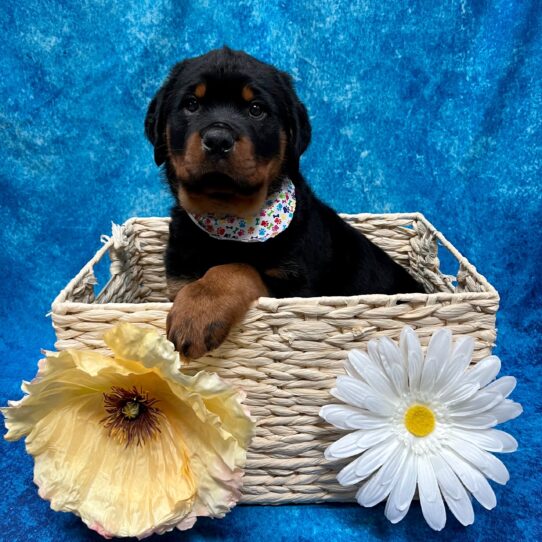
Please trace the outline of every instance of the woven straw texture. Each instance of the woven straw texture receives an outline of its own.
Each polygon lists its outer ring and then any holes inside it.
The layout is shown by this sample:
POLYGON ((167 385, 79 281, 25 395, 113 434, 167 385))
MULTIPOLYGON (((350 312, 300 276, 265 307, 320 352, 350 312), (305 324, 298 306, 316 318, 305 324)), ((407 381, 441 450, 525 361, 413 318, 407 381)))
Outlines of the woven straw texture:
MULTIPOLYGON (((387 252, 423 284, 427 293, 413 294, 307 298, 260 298, 217 350, 185 367, 190 375, 202 369, 217 373, 232 384, 242 387, 247 393, 246 403, 257 420, 257 429, 248 456, 242 502, 271 504, 353 500, 355 491, 338 485, 335 476, 344 463, 325 461, 323 454, 325 448, 342 435, 318 417, 320 406, 337 401, 329 394, 337 375, 345 373, 342 365, 348 351, 354 348, 365 350, 370 339, 385 336, 397 341, 404 325, 416 328, 424 348, 433 331, 446 325, 456 336, 469 335, 475 339, 474 362, 489 355, 496 339, 495 319, 499 301, 498 293, 455 248, 419 213, 410 214, 340 215, 387 252), (455 263, 456 275, 447 275, 440 271, 439 250, 442 260, 455 263)), ((102 340, 103 333, 120 320, 150 326, 165 333, 165 320, 172 303, 167 302, 163 255, 168 236, 169 218, 133 218, 121 226, 114 225, 112 236, 102 236, 103 246, 53 302, 51 315, 57 338, 56 349, 94 349, 109 354, 102 340), (108 253, 110 258, 110 279, 99 293, 95 293, 96 279, 94 268, 105 260, 108 253)))

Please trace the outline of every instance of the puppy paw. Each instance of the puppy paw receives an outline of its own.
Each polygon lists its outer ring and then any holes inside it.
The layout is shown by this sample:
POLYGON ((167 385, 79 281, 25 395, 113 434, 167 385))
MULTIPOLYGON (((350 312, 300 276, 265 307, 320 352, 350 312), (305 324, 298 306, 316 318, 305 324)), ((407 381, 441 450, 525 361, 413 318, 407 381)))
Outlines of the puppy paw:
POLYGON ((196 359, 217 348, 226 338, 236 319, 236 311, 230 302, 221 295, 208 289, 197 281, 184 287, 178 294, 175 299, 166 321, 167 338, 174 344, 177 351, 185 358, 196 359))

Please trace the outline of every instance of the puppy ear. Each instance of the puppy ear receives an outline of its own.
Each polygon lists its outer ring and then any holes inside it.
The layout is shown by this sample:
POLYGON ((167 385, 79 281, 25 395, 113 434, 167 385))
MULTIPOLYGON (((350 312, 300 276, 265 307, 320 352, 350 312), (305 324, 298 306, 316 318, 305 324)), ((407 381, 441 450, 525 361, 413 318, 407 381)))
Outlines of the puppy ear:
POLYGON ((286 96, 287 111, 288 133, 291 151, 295 160, 298 160, 308 147, 311 139, 311 127, 306 108, 296 95, 291 77, 286 73, 280 72, 282 86, 286 96))
POLYGON ((165 138, 165 125, 164 103, 165 85, 158 92, 152 100, 148 108, 145 120, 145 135, 154 147, 154 159, 157 166, 162 165, 165 161, 167 154, 167 150, 165 138))
POLYGON ((175 84, 184 66, 184 62, 174 66, 167 79, 152 100, 148 108, 145 120, 145 134, 148 139, 154 146, 154 159, 157 166, 163 165, 167 157, 167 145, 165 137, 166 121, 170 106, 169 101, 175 84))

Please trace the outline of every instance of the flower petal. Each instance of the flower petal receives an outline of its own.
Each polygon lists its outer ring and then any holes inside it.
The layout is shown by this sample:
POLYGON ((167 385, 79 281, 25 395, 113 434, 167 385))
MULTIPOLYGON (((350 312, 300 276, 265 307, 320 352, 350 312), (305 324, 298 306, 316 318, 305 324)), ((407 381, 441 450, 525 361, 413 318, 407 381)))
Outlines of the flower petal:
POLYGON ((423 355, 420 343, 417 335, 412 328, 405 326, 402 331, 400 339, 400 347, 403 359, 407 364, 407 368, 409 387, 411 391, 417 391, 419 387, 423 363, 423 355))
POLYGON ((40 496, 50 500, 53 510, 66 510, 76 512, 88 526, 101 529, 116 536, 147 536, 153 532, 164 532, 172 529, 190 511, 195 497, 196 487, 188 462, 186 451, 181 441, 171 438, 167 423, 162 423, 160 436, 145 443, 145 453, 137 446, 127 447, 110 437, 99 420, 103 409, 101 396, 97 394, 72 401, 50 413, 36 425, 26 440, 27 451, 35 457, 35 480, 40 490, 40 496))
POLYGON ((489 413, 494 416, 497 420, 499 424, 508 421, 517 417, 523 412, 523 408, 520 404, 506 398, 503 402, 491 409, 489 413))
POLYGON ((448 405, 451 417, 459 417, 472 416, 483 412, 488 413, 489 410, 501 403, 505 399, 499 394, 491 393, 487 393, 484 391, 480 391, 467 400, 454 404, 450 409, 450 405, 448 405))
POLYGON ((344 366, 346 371, 348 375, 354 378, 365 380, 363 374, 359 369, 363 368, 363 366, 367 364, 371 365, 376 366, 373 360, 365 353, 355 349, 349 352, 347 358, 344 362, 344 366))
MULTIPOLYGON (((108 358, 99 354, 69 350, 60 353, 51 355, 47 358, 46 369, 36 378, 22 386, 24 392, 28 394, 18 401, 9 403, 9 407, 0 409, 5 418, 5 424, 8 430, 5 436, 6 440, 16 440, 29 434, 37 423, 48 414, 54 411, 73 398, 101 393, 110 387, 112 378, 118 375, 117 368, 105 367, 105 362, 108 358), (95 363, 101 368, 94 373, 95 363)), ((144 367, 143 371, 148 372, 144 367)))
POLYGON ((471 361, 474 348, 474 339, 469 336, 464 337, 460 337, 456 340, 448 362, 442 361, 443 365, 436 382, 435 389, 437 390, 442 389, 446 384, 463 376, 471 361))
POLYGON ((517 450, 518 444, 514 437, 505 432, 499 430, 493 429, 470 431, 458 429, 454 429, 454 433, 464 440, 468 441, 482 449, 491 452, 509 453, 517 450))
POLYGON ((418 458, 418 467, 417 471, 418 477, 418 485, 420 501, 423 515, 426 521, 431 528, 438 531, 442 530, 446 522, 446 514, 443 501, 432 465, 427 456, 418 458))
POLYGON ((351 405, 369 410, 381 415, 388 416, 394 414, 395 408, 388 398, 377 392, 366 384, 349 376, 342 375, 337 377, 336 388, 331 389, 331 394, 337 398, 351 405))
POLYGON ((337 478, 338 482, 342 485, 347 486, 355 484, 368 477, 373 472, 387 462, 389 458, 395 451, 398 446, 397 440, 388 439, 365 452, 359 457, 347 465, 338 473, 337 478))
POLYGON ((467 382, 455 388, 452 392, 440 394, 440 400, 445 403, 449 407, 453 407, 454 404, 460 403, 469 399, 479 390, 479 386, 477 383, 467 382))
POLYGON ((371 339, 367 345, 367 353, 372 361, 375 367, 382 367, 382 361, 380 357, 379 348, 378 346, 380 342, 376 339, 371 339))
POLYGON ((124 360, 141 362, 146 368, 157 367, 161 369, 167 374, 177 369, 180 364, 179 354, 175 350, 174 345, 154 329, 145 328, 127 323, 122 323, 107 331, 104 335, 104 341, 114 354, 116 358, 124 360))
POLYGON ((408 390, 407 373, 399 347, 390 338, 383 336, 378 342, 378 351, 380 355, 381 364, 389 378, 395 389, 396 394, 401 395, 408 390))
POLYGON ((473 429, 478 430, 491 428, 497 424, 497 420, 492 414, 488 413, 482 413, 469 417, 460 417, 453 418, 453 425, 461 428, 468 429, 473 429))
POLYGON ((492 489, 487 480, 481 472, 450 449, 444 448, 441 451, 442 457, 450 466, 465 486, 478 501, 488 510, 493 509, 496 505, 496 498, 492 489))
POLYGON ((391 397, 396 395, 387 377, 381 368, 376 367, 368 356, 357 351, 351 351, 348 355, 348 360, 355 371, 369 386, 379 393, 387 397, 391 397))
POLYGON ((509 479, 509 474, 503 463, 497 458, 490 453, 480 449, 475 445, 460 438, 453 435, 448 436, 448 447, 456 451, 456 453, 469 462, 483 473, 488 478, 500 484, 504 485, 509 479))
POLYGON ((361 505, 366 507, 370 507, 374 506, 383 500, 390 492, 400 474, 404 461, 407 455, 407 451, 406 447, 398 447, 386 464, 381 467, 358 491, 356 495, 357 502, 361 505))
POLYGON ((389 426, 377 429, 369 430, 360 430, 349 433, 333 443, 326 449, 324 454, 326 459, 331 460, 339 459, 354 456, 378 444, 390 436, 391 432, 389 426))
POLYGON ((467 371, 468 376, 473 380, 478 382, 481 389, 495 379, 501 368, 501 360, 496 356, 492 355, 483 359, 467 371))
POLYGON ((432 392, 438 376, 441 371, 449 362, 452 349, 452 332, 447 328, 439 328, 432 336, 428 345, 422 369, 422 373, 420 385, 421 390, 427 392, 432 392))
POLYGON ((443 460, 439 454, 433 454, 429 456, 437 481, 442 493, 446 492, 451 499, 459 499, 462 495, 459 481, 447 463, 443 460))
POLYGON ((461 524, 465 526, 470 525, 474 522, 474 513, 471 501, 464 487, 459 479, 444 459, 438 454, 431 455, 431 462, 440 488, 445 501, 452 512, 461 524))
POLYGON ((409 453, 406 458, 404 467, 401 469, 400 476, 391 491, 386 504, 385 514, 389 521, 394 524, 402 520, 406 515, 409 509, 415 492, 417 479, 417 457, 414 453, 409 453))
POLYGON ((505 376, 496 380, 485 386, 484 391, 486 392, 497 393, 501 395, 506 399, 515 388, 517 383, 515 377, 509 376, 505 376))
POLYGON ((332 404, 323 406, 320 411, 319 415, 329 423, 341 429, 374 429, 382 427, 386 424, 386 419, 375 415, 372 412, 348 405, 340 404, 332 404))

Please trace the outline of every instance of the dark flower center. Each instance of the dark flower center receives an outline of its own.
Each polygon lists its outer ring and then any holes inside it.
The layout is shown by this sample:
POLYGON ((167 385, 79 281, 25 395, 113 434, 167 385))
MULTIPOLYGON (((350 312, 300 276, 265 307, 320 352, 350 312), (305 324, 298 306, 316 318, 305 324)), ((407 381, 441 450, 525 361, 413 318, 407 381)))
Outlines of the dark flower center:
POLYGON ((153 438, 160 432, 159 423, 163 413, 154 406, 158 400, 149 397, 147 392, 139 390, 134 386, 129 390, 114 386, 109 393, 103 393, 104 407, 108 415, 100 420, 108 431, 110 436, 117 439, 128 446, 132 444, 143 445, 145 441, 153 438))

